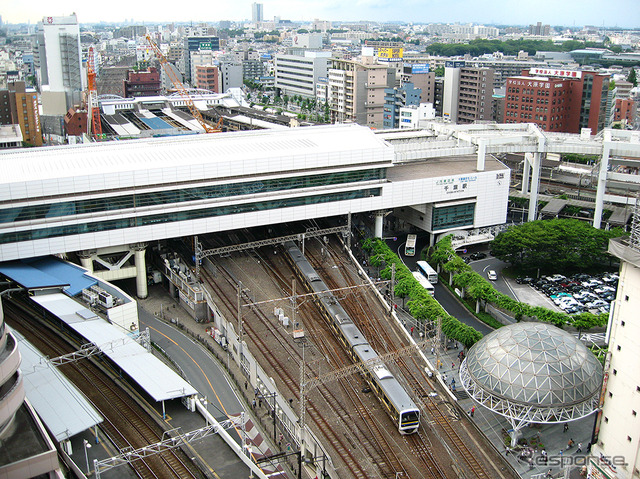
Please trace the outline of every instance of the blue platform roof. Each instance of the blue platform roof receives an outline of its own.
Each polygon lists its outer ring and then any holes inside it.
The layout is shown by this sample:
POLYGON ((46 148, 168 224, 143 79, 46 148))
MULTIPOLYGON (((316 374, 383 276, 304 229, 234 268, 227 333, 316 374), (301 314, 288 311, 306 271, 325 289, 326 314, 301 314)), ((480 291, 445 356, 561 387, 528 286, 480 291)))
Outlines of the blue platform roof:
POLYGON ((85 270, 73 264, 50 256, 0 263, 0 273, 4 275, 27 289, 32 289, 58 287, 64 288, 64 292, 70 296, 75 296, 98 282, 94 279, 88 276, 85 270))
POLYGON ((159 118, 146 118, 140 117, 140 121, 141 120, 152 129, 172 129, 173 127, 163 120, 159 118))

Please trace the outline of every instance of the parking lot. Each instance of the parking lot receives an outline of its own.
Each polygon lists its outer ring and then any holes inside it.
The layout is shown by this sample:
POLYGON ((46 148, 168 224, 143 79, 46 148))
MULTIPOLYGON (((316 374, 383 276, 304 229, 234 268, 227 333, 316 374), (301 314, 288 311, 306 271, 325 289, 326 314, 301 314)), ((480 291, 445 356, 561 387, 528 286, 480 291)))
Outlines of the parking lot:
POLYGON ((606 273, 598 275, 591 275, 583 273, 579 273, 568 277, 558 274, 537 279, 526 277, 516 277, 516 283, 524 285, 526 284, 548 297, 558 309, 568 314, 575 314, 583 312, 591 312, 595 314, 608 313, 610 309, 610 304, 615 298, 619 276, 615 273, 606 273))

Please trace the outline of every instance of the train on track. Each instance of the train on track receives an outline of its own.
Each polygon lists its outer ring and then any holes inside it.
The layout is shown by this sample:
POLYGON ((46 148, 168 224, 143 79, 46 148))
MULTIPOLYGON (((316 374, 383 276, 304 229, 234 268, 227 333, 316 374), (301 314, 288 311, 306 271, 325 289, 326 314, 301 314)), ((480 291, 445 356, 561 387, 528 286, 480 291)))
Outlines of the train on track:
MULTIPOLYGON (((323 315, 337 338, 355 362, 365 362, 379 357, 364 335, 353 322, 339 302, 302 253, 296 244, 292 241, 285 243, 285 248, 297 274, 310 291, 316 294, 313 300, 319 305, 323 315)), ((365 376, 372 389, 396 424, 401 434, 412 434, 418 430, 420 419, 420 411, 409 395, 398 381, 383 364, 377 364, 367 368, 365 376)))

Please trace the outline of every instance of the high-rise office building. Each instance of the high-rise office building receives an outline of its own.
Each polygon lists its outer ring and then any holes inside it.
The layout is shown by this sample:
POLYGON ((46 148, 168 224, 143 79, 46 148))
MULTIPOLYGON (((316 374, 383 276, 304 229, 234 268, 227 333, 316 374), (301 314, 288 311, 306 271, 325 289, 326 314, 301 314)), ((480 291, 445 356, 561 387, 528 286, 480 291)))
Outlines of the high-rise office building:
POLYGON ((29 145, 34 146, 42 146, 43 142, 41 124, 38 105, 38 94, 33 88, 26 88, 25 82, 19 81, 8 84, 8 89, 4 90, 0 90, 0 124, 8 125, 11 124, 18 124, 21 130, 24 142, 29 145))
POLYGON ((264 20, 263 13, 263 4, 254 2, 252 5, 252 20, 254 23, 261 22, 264 20))
POLYGON ((82 67, 82 53, 80 43, 79 27, 76 14, 62 17, 45 17, 38 25, 38 31, 36 37, 36 46, 34 59, 38 82, 40 86, 43 114, 48 115, 65 115, 70 107, 80 103, 82 92, 86 86, 86 80, 82 67))
POLYGON ((183 73, 185 81, 189 81, 192 86, 195 74, 192 71, 192 53, 202 51, 216 51, 220 49, 220 41, 219 37, 209 36, 200 36, 196 37, 185 37, 182 52, 182 67, 181 72, 183 73))
POLYGON ((484 121, 492 120, 492 112, 494 76, 493 70, 489 68, 467 67, 464 62, 446 62, 445 67, 445 73, 443 97, 443 116, 455 123, 472 123, 479 120, 484 121))
POLYGON ((361 61, 341 59, 332 59, 332 65, 328 72, 329 87, 328 92, 328 99, 332 122, 356 122, 362 125, 374 126, 380 129, 383 125, 383 118, 385 99, 385 88, 392 88, 396 82, 396 68, 376 63, 374 57, 363 56, 361 61))
POLYGON ((298 50, 285 54, 279 54, 275 56, 275 86, 277 90, 286 95, 300 95, 306 98, 314 98, 316 95, 316 86, 320 78, 326 78, 331 55, 331 52, 319 52, 298 50))
POLYGON ((504 121, 508 123, 535 123, 545 131, 580 133, 583 128, 590 128, 593 135, 605 128, 609 91, 609 75, 586 71, 531 68, 529 71, 524 71, 522 76, 512 77, 507 80, 504 121))

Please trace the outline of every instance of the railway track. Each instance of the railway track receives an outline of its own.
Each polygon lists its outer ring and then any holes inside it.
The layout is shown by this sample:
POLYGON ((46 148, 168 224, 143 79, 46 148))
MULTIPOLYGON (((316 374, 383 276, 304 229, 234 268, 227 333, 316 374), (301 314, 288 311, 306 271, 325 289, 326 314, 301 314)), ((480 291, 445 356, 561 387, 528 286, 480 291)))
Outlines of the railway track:
MULTIPOLYGON (((85 359, 59 367, 65 376, 75 384, 100 412, 104 419, 100 426, 103 432, 121 452, 125 450, 137 449, 162 440, 163 429, 116 383, 89 360, 85 359)), ((67 354, 77 349, 55 333, 48 325, 34 322, 33 318, 38 316, 26 305, 6 300, 4 304, 5 319, 11 327, 19 332, 46 356, 55 357, 67 354)), ((203 477, 179 450, 173 450, 129 463, 140 478, 199 478, 203 477)))
MULTIPOLYGON (((292 374, 289 369, 280 360, 274 352, 274 345, 267 343, 266 339, 256 328, 252 323, 255 319, 275 333, 268 339, 277 341, 280 349, 285 351, 298 365, 302 358, 300 352, 290 346, 284 337, 276 332, 279 328, 273 328, 273 325, 260 310, 256 308, 251 312, 255 315, 244 321, 243 329, 247 336, 256 346, 268 365, 284 383, 290 395, 299 401, 299 376, 292 374)), ((306 416, 310 418, 322 434, 327 437, 354 478, 369 478, 367 471, 360 464, 350 446, 318 410, 315 406, 314 401, 307 401, 306 416)), ((207 280, 218 297, 224 304, 226 309, 232 312, 236 307, 236 302, 219 284, 220 276, 216 282, 207 271, 202 276, 207 280)), ((230 275, 224 268, 219 267, 223 277, 231 286, 235 286, 230 275)), ((338 400, 328 396, 334 405, 340 404, 338 400)), ((323 395, 329 394, 324 389, 323 395)))
MULTIPOLYGON (((402 376, 409 382, 409 388, 420 398, 425 410, 431 417, 433 421, 443 431, 449 451, 453 449, 475 478, 481 478, 497 477, 503 474, 498 470, 489 472, 485 465, 479 461, 453 426, 455 422, 447 413, 443 412, 440 405, 436 403, 424 386, 429 383, 434 390, 434 386, 424 373, 415 356, 408 356, 398 360, 396 364, 402 372, 402 376)), ((383 333, 386 329, 379 319, 365 312, 362 305, 366 300, 364 296, 360 291, 356 291, 352 296, 344 299, 343 306, 365 334, 379 353, 390 352, 405 345, 395 343, 394 339, 383 333)), ((426 452, 419 455, 423 460, 424 464, 434 477, 446 477, 442 469, 438 464, 431 452, 431 448, 425 440, 424 433, 416 438, 411 438, 410 442, 413 449, 426 452)), ((330 287, 339 287, 354 283, 346 273, 350 268, 347 266, 338 268, 345 284, 334 282, 330 287)), ((333 261, 342 264, 342 258, 330 249, 333 261)), ((382 310, 381 317, 386 314, 382 310)))
MULTIPOLYGON (((399 436, 388 441, 389 435, 381 431, 386 427, 377 422, 368 407, 358 401, 358 388, 353 379, 340 382, 342 392, 349 400, 351 413, 348 420, 351 428, 345 437, 350 446, 354 446, 354 438, 367 438, 365 450, 369 460, 378 466, 379 477, 395 477, 396 472, 403 472, 405 477, 424 477, 430 479, 442 479, 459 475, 462 468, 466 468, 470 478, 506 477, 495 467, 491 470, 472 452, 454 426, 460 420, 451 421, 452 409, 446 404, 438 404, 429 395, 436 387, 424 373, 416 358, 408 357, 391 366, 402 371, 403 383, 420 396, 424 414, 420 432, 411 436, 399 436), (437 442, 431 444, 429 427, 424 427, 427 422, 436 428, 437 442), (442 463, 444 449, 451 457, 449 465, 442 463), (410 459, 392 449, 399 446, 410 459), (428 392, 423 385, 430 385, 428 392)), ((370 296, 356 288, 340 297, 340 301, 354 321, 380 354, 396 350, 407 343, 396 331, 395 338, 385 332, 388 327, 387 314, 377 301, 372 301, 370 296)), ((331 289, 355 284, 358 274, 356 268, 336 253, 334 239, 330 238, 333 244, 325 245, 324 257, 320 258, 315 240, 308 241, 305 253, 331 289)), ((322 320, 316 321, 317 310, 307 302, 299 308, 305 322, 305 332, 324 357, 332 362, 331 369, 337 369, 348 363, 331 346, 337 343, 322 320)), ((261 254, 253 250, 252 255, 277 283, 282 297, 289 297, 292 271, 284 267, 279 255, 261 254)), ((252 321, 245 321, 245 328, 250 339, 256 343, 270 366, 281 375, 290 393, 299 400, 299 375, 287 373, 287 369, 274 358, 269 359, 269 349, 262 339, 258 330, 250 330, 252 321)), ((283 329, 266 317, 261 320, 269 333, 279 337, 278 344, 297 365, 301 359, 300 351, 290 345, 290 338, 277 334, 283 329)), ((313 422, 335 447, 338 454, 344 458, 344 449, 336 444, 331 433, 326 430, 330 426, 324 418, 318 420, 309 412, 315 409, 315 401, 310 399, 307 403, 307 415, 313 417, 313 422)), ((336 415, 349 414, 338 400, 338 404, 329 396, 324 399, 336 415)), ((227 308, 235 317, 236 299, 226 298, 227 308)), ((238 266, 236 273, 240 276, 248 273, 238 266)), ((366 477, 352 471, 355 477, 366 477)), ((235 290, 234 279, 229 282, 235 290)), ((325 390, 318 390, 325 396, 325 390)), ((248 285, 251 280, 245 277, 248 285)), ((299 283, 296 290, 301 291, 299 283)))

